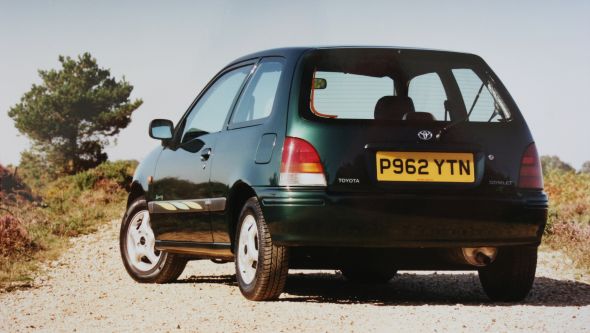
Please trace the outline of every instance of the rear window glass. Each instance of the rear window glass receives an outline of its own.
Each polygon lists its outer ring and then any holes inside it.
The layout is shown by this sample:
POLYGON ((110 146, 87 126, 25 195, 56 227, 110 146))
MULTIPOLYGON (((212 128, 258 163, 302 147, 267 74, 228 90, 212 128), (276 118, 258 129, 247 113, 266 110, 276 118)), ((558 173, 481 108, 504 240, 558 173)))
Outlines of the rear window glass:
POLYGON ((304 111, 316 117, 339 119, 360 119, 382 121, 392 120, 399 121, 454 121, 466 118, 472 122, 502 122, 510 119, 510 113, 502 99, 502 95, 483 62, 475 56, 446 52, 411 50, 379 49, 326 49, 316 50, 307 54, 304 63, 303 87, 302 92, 304 111))
POLYGON ((446 93, 440 78, 437 73, 429 73, 414 77, 410 80, 408 90, 408 95, 413 102, 415 111, 422 112, 431 113, 436 120, 447 120, 444 103, 447 99, 446 93))
POLYGON ((452 72, 461 91, 466 109, 470 115, 469 117, 470 121, 477 121, 481 122, 492 121, 501 121, 502 117, 499 113, 499 108, 487 85, 470 69, 453 69, 452 72))
POLYGON ((315 73, 317 79, 323 79, 327 83, 325 87, 321 89, 315 89, 312 91, 314 95, 312 107, 315 108, 315 114, 320 113, 327 114, 341 118, 356 119, 373 119, 373 111, 378 100, 383 96, 394 94, 394 87, 393 80, 388 77, 376 77, 338 72, 319 71, 315 73))

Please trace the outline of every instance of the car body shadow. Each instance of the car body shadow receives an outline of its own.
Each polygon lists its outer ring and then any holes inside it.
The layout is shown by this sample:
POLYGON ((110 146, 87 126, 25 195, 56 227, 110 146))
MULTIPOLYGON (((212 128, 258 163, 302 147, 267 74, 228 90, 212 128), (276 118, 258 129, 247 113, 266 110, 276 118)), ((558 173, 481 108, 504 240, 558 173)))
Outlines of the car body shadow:
POLYGON ((282 300, 291 301, 343 303, 360 303, 378 305, 423 305, 427 304, 442 305, 458 304, 469 305, 508 306, 518 304, 541 306, 581 306, 590 304, 590 285, 580 282, 564 280, 558 280, 545 277, 537 277, 530 294, 525 300, 519 303, 503 303, 490 301, 485 294, 475 273, 437 273, 425 274, 405 273, 399 274, 386 284, 357 284, 348 282, 340 274, 332 274, 321 273, 317 274, 297 274, 289 276, 286 291, 289 295, 282 300))
MULTIPOLYGON (((341 304, 370 304, 378 306, 399 305, 451 305, 455 304, 485 306, 508 306, 525 304, 531 306, 581 306, 590 305, 590 284, 568 280, 560 280, 544 277, 537 277, 532 290, 528 297, 524 301, 517 303, 511 303, 493 302, 488 299, 480 285, 477 274, 469 273, 435 273, 426 274, 404 273, 399 274, 386 284, 358 284, 349 282, 338 273, 298 273, 289 275, 285 290, 279 301, 286 302, 332 303, 341 304)), ((208 284, 221 284, 237 287, 235 275, 203 276, 193 276, 177 282, 179 283, 208 284)))

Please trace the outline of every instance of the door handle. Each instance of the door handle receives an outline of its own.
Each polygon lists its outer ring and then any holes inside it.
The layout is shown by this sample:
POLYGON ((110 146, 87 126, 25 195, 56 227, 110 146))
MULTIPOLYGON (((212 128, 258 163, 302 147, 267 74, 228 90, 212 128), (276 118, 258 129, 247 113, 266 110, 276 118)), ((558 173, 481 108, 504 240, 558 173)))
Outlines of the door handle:
POLYGON ((211 148, 207 148, 203 150, 201 154, 201 161, 207 161, 210 157, 212 153, 212 149, 211 148))

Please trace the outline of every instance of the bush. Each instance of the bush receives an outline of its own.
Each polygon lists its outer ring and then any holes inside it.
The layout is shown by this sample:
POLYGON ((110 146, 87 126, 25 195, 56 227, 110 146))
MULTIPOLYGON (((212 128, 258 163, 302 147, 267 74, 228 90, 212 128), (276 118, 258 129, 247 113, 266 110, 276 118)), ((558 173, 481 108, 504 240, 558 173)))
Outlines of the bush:
POLYGON ((134 171, 138 163, 137 161, 117 161, 115 162, 106 162, 101 164, 95 168, 87 170, 71 176, 62 177, 55 181, 48 184, 44 192, 50 192, 56 189, 65 189, 83 191, 94 189, 99 184, 104 184, 105 181, 111 182, 124 189, 128 189, 131 183, 134 171))
POLYGON ((31 190, 27 184, 25 184, 17 174, 17 169, 12 169, 6 168, 0 165, 0 203, 15 204, 24 201, 37 201, 40 199, 33 195, 31 190))
POLYGON ((0 217, 0 257, 4 257, 24 252, 32 246, 32 241, 28 233, 17 218, 8 214, 0 217))
POLYGON ((576 170, 568 163, 562 161, 559 157, 555 156, 541 156, 540 160, 542 165, 543 173, 544 173, 556 170, 568 172, 572 171, 572 172, 576 170))

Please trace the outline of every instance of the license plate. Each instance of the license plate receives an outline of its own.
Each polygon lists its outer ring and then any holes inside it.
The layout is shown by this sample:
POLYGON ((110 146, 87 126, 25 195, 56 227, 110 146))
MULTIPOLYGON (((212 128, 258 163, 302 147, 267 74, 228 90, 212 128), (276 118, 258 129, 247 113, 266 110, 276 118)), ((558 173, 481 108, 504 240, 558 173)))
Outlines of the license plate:
POLYGON ((475 180, 475 173, 472 153, 446 153, 424 152, 386 152, 378 151, 376 157, 377 181, 417 182, 446 182, 473 183, 475 180))

